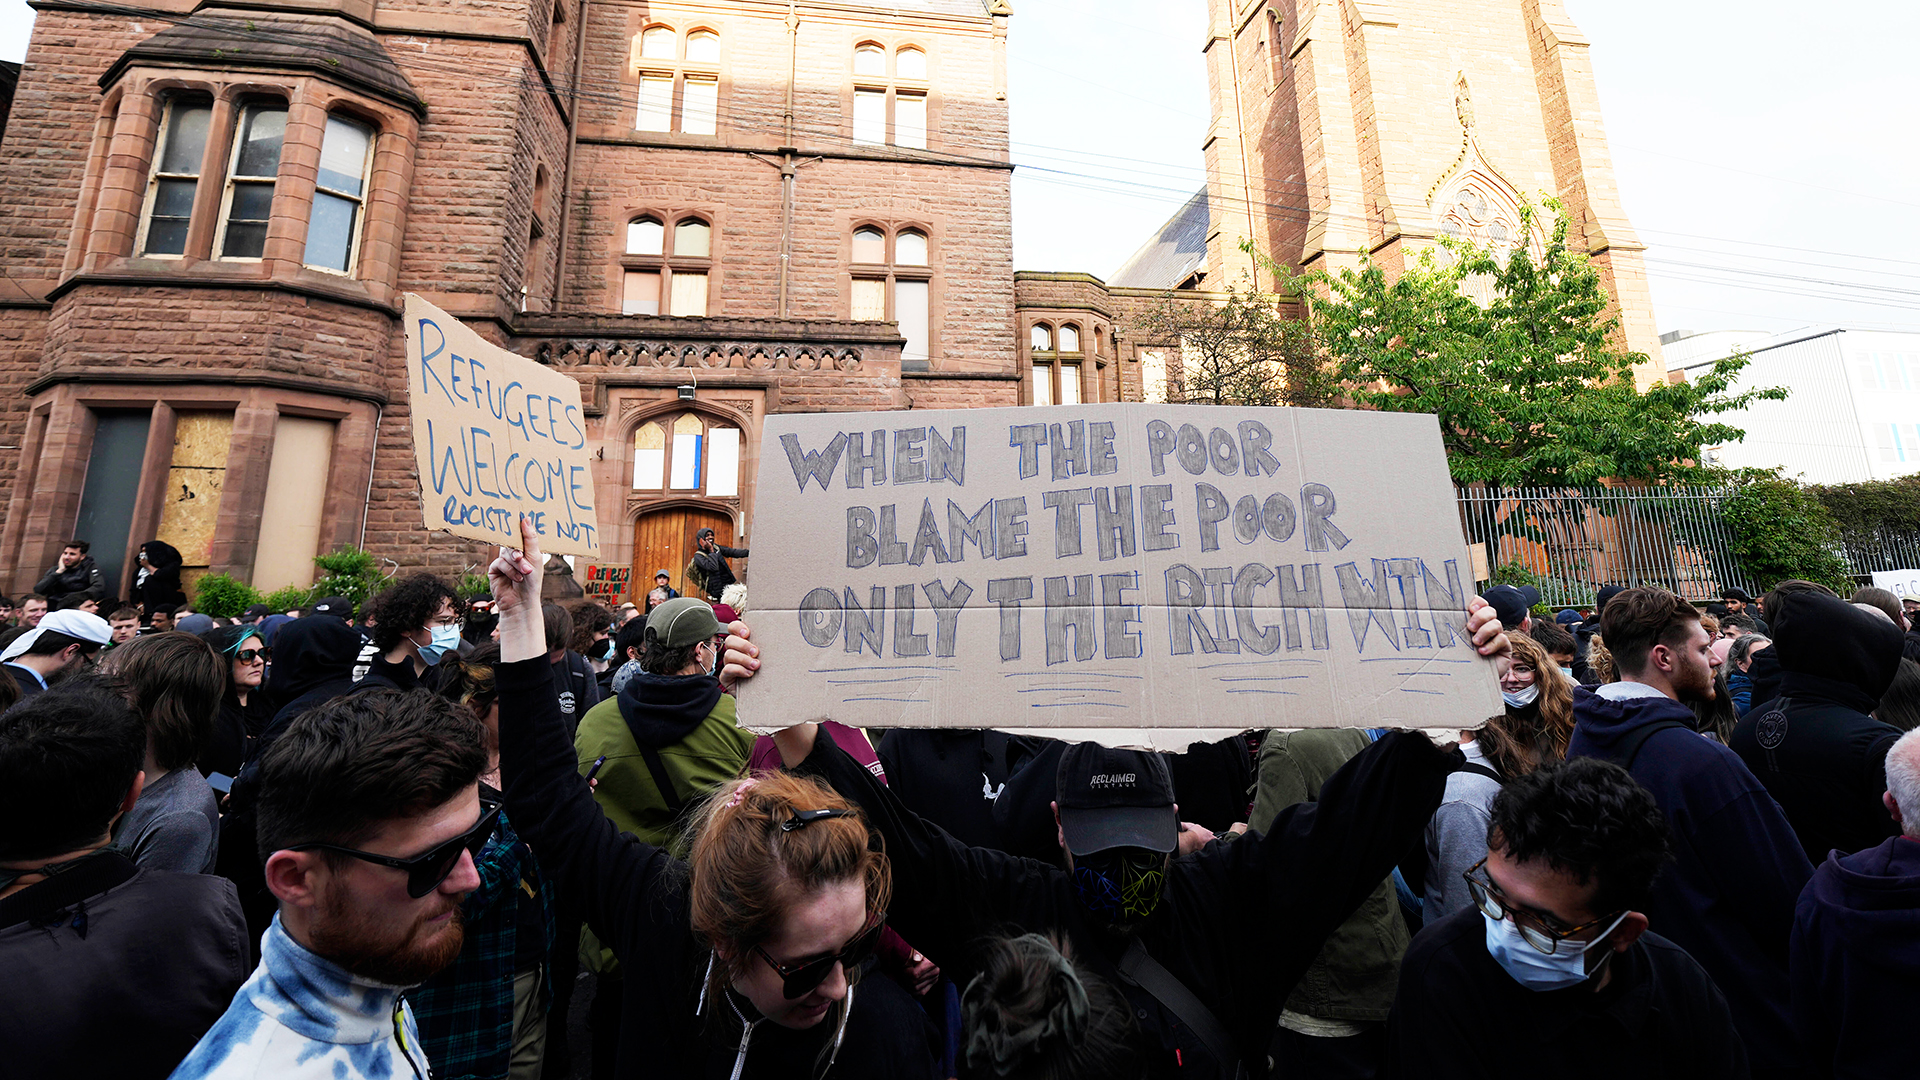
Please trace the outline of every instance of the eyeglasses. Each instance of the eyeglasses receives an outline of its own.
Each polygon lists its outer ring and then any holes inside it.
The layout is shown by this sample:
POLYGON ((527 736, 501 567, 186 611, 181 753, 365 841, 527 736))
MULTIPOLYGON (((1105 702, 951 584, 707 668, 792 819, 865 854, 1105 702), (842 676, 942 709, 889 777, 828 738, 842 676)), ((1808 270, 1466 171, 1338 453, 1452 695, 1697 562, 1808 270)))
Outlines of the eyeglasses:
POLYGON ((856 971, 875 950, 885 927, 886 913, 881 911, 871 919, 866 927, 839 952, 791 964, 777 962, 762 946, 755 945, 754 950, 783 979, 783 993, 786 999, 794 1000, 808 995, 827 978, 836 964, 844 964, 850 982, 857 980, 856 971))
POLYGON ((499 801, 482 800, 479 820, 471 830, 448 840, 416 856, 405 859, 371 853, 327 843, 313 843, 291 846, 284 851, 326 850, 353 857, 364 861, 405 871, 407 875, 407 891, 410 897, 418 899, 434 891, 447 879, 459 863, 459 856, 464 851, 477 859, 491 835, 502 805, 499 801))
MULTIPOLYGON (((1496 921, 1511 916, 1520 935, 1528 944, 1543 954, 1554 955, 1559 943, 1595 926, 1618 921, 1617 916, 1624 916, 1624 911, 1614 913, 1571 927, 1561 927, 1556 920, 1512 906, 1485 873, 1486 858, 1463 873, 1471 898, 1482 913, 1496 921)), ((1587 946, 1587 941, 1569 943, 1578 946, 1587 946)))
POLYGON ((264 648, 256 648, 242 650, 234 654, 234 658, 240 663, 252 663, 256 661, 266 662, 271 659, 270 649, 264 648))

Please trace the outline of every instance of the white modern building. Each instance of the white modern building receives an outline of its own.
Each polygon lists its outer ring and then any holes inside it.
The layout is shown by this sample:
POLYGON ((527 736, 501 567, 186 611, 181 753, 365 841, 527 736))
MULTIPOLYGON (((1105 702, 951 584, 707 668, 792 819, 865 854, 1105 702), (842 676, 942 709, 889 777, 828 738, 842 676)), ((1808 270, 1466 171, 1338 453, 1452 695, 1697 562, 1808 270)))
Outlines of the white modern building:
POLYGON ((1708 370, 1715 360, 1744 350, 1752 357, 1735 388, 1783 386, 1790 391, 1785 401, 1763 401, 1716 418, 1746 431, 1744 440, 1702 448, 1703 461, 1729 468, 1778 467, 1808 483, 1825 484, 1887 479, 1920 472, 1920 332, 1883 332, 1834 327, 1814 327, 1773 335, 1745 331, 1677 332, 1661 337, 1668 368, 1690 380, 1708 370))

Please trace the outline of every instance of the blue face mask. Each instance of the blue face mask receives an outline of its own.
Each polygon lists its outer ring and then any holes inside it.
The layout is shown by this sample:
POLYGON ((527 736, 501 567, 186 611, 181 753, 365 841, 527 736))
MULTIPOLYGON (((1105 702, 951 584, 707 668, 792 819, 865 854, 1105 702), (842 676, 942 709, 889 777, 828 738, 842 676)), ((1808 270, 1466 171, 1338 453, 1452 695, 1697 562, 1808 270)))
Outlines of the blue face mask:
POLYGON ((1592 976, 1585 966, 1586 953, 1604 941, 1626 916, 1625 911, 1593 940, 1584 944, 1561 941, 1552 955, 1542 953, 1526 941, 1511 918, 1494 919, 1482 911, 1486 926, 1485 943, 1490 956, 1517 982, 1530 990, 1545 991, 1567 988, 1585 981, 1592 976))
POLYGON ((436 665, 447 652, 457 649, 460 638, 460 632, 458 626, 436 626, 431 629, 431 639, 429 645, 417 646, 421 660, 429 666, 436 665))

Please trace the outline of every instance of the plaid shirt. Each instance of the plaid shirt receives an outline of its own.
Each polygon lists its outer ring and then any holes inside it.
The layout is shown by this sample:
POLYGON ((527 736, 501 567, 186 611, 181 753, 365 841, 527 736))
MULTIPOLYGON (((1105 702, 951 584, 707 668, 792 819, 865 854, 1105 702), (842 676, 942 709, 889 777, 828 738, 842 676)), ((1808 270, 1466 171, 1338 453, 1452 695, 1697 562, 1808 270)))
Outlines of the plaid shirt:
POLYGON ((406 995, 416 1017, 422 1042, 437 1079, 505 1078, 513 1041, 513 982, 521 904, 537 904, 546 939, 540 948, 543 955, 551 951, 555 935, 554 889, 541 873, 530 848, 514 832, 503 809, 494 833, 475 864, 482 883, 463 903, 466 936, 463 950, 451 965, 406 995))

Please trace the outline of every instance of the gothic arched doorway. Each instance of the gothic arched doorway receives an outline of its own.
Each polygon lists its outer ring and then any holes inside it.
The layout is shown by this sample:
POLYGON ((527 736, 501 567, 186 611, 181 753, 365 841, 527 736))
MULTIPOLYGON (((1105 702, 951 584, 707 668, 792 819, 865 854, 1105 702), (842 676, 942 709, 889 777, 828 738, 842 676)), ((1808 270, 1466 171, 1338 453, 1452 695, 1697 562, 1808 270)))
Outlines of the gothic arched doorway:
POLYGON ((666 568, 673 588, 687 595, 701 595, 687 588, 685 569, 695 550, 694 537, 701 528, 713 528, 718 544, 733 545, 734 525, 731 515, 722 511, 693 505, 679 504, 644 512, 634 522, 633 601, 644 608, 644 597, 654 586, 654 573, 666 568))

